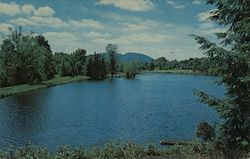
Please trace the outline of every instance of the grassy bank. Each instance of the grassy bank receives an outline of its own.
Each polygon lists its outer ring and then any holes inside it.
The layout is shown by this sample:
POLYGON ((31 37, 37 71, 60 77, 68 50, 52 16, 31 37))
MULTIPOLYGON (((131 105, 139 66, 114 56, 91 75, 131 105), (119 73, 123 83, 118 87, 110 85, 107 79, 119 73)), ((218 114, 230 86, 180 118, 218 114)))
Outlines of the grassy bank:
POLYGON ((220 154, 215 151, 211 151, 207 147, 206 150, 201 150, 200 145, 180 146, 177 145, 175 146, 159 148, 153 145, 144 146, 138 145, 131 143, 127 143, 113 142, 100 147, 95 147, 87 149, 80 147, 73 148, 68 146, 61 146, 55 151, 49 151, 46 149, 28 145, 24 147, 17 148, 13 148, 0 151, 0 158, 6 159, 9 158, 13 159, 26 158, 32 158, 36 159, 40 158, 47 159, 78 159, 76 158, 83 159, 204 159, 213 159, 211 158, 221 159, 223 158, 220 154))
POLYGON ((6 97, 8 96, 20 94, 29 92, 37 90, 42 88, 46 88, 49 87, 66 83, 73 82, 77 81, 86 80, 89 78, 85 76, 80 76, 70 77, 72 76, 62 77, 56 76, 55 78, 47 81, 44 81, 38 84, 27 84, 12 86, 0 88, 0 98, 6 97))
POLYGON ((62 77, 56 76, 55 78, 47 81, 42 82, 42 84, 47 86, 48 87, 58 85, 72 82, 86 80, 90 78, 86 76, 73 76, 75 77, 70 76, 62 77))
POLYGON ((172 70, 160 70, 146 71, 141 72, 144 73, 168 73, 183 74, 188 74, 201 75, 205 75, 205 73, 199 71, 195 71, 186 69, 176 69, 172 70))

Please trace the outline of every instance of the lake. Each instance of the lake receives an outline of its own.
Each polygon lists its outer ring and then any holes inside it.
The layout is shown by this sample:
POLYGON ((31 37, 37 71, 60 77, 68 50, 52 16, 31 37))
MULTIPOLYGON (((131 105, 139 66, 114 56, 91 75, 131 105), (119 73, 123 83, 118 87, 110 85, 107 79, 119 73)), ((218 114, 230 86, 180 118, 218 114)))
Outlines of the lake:
POLYGON ((189 75, 161 74, 148 74, 138 75, 135 80, 128 80, 121 78, 117 78, 113 80, 97 81, 86 81, 66 84, 39 90, 31 93, 0 99, 0 147, 14 146, 18 146, 30 143, 52 149, 61 144, 92 146, 100 145, 118 139, 122 141, 132 141, 139 144, 152 143, 159 144, 159 140, 166 139, 191 140, 195 138, 195 131, 197 123, 204 121, 208 121, 212 123, 219 121, 214 111, 206 105, 197 102, 197 98, 193 94, 193 89, 197 89, 205 91, 212 95, 223 97, 224 91, 224 87, 213 84, 219 77, 189 75))

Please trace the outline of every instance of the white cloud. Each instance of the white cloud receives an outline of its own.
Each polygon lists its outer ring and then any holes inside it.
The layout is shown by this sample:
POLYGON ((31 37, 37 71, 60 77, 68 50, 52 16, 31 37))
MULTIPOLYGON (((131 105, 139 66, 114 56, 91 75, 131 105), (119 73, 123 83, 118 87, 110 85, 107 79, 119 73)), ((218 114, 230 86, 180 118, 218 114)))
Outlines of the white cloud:
POLYGON ((36 23, 41 26, 45 26, 54 28, 58 28, 63 27, 67 25, 64 21, 59 18, 53 17, 43 17, 37 16, 33 16, 29 18, 32 22, 36 23))
POLYGON ((10 20, 9 22, 16 25, 20 25, 24 26, 31 25, 40 25, 34 22, 29 19, 21 17, 18 17, 20 18, 10 20))
POLYGON ((70 53, 78 48, 80 48, 82 44, 81 43, 79 38, 72 33, 68 32, 45 32, 47 33, 43 33, 43 35, 48 41, 51 46, 52 50, 56 52, 60 52, 62 51, 68 53, 70 53))
POLYGON ((125 35, 123 36, 118 39, 119 40, 132 42, 147 43, 153 43, 162 42, 169 39, 174 39, 174 37, 172 36, 157 34, 146 33, 142 33, 138 34, 134 33, 135 34, 125 35))
POLYGON ((73 34, 69 32, 45 32, 47 33, 42 34, 49 39, 63 39, 67 41, 74 40, 72 41, 78 40, 80 39, 73 34))
POLYGON ((175 2, 171 0, 166 0, 166 3, 176 9, 182 9, 186 7, 185 5, 180 5, 175 2))
POLYGON ((199 0, 193 0, 192 3, 193 4, 197 5, 201 5, 203 3, 199 0))
POLYGON ((5 33, 9 32, 9 28, 12 28, 13 26, 9 24, 4 23, 0 23, 0 33, 5 33))
POLYGON ((215 33, 224 32, 228 30, 225 28, 221 28, 217 27, 211 23, 203 23, 201 24, 200 24, 199 28, 200 34, 207 36, 208 36, 212 37, 211 36, 215 38, 215 36, 216 38, 215 33))
POLYGON ((51 16, 56 12, 53 9, 48 6, 40 7, 37 9, 35 9, 35 7, 33 5, 27 4, 22 5, 22 6, 15 3, 14 2, 10 3, 4 3, 0 1, 0 15, 1 13, 13 16, 19 14, 25 13, 26 14, 32 14, 30 13, 34 12, 34 15, 39 16, 51 16))
POLYGON ((31 14, 35 9, 35 7, 31 5, 27 4, 24 4, 21 8, 22 12, 26 14, 31 14))
POLYGON ((1 13, 13 16, 19 14, 25 13, 26 14, 32 14, 30 13, 34 12, 34 15, 39 16, 51 16, 56 12, 53 9, 48 6, 40 7, 37 9, 32 5, 29 4, 19 5, 13 2, 11 3, 4 3, 0 1, 0 15, 1 13))
POLYGON ((102 17, 106 19, 107 17, 109 21, 110 20, 117 21, 124 23, 126 22, 137 23, 143 21, 145 21, 145 19, 142 19, 144 18, 138 16, 126 15, 126 18, 124 18, 124 15, 115 13, 113 12, 106 12, 108 13, 104 13, 100 15, 102 17))
POLYGON ((127 31, 134 31, 143 30, 147 30, 152 29, 150 27, 145 25, 142 23, 130 23, 124 22, 126 23, 121 23, 122 27, 123 26, 122 30, 127 31))
POLYGON ((52 16, 55 12, 53 9, 48 6, 43 6, 45 7, 40 7, 36 10, 34 11, 34 15, 37 16, 52 16))
POLYGON ((227 31, 227 29, 225 28, 213 28, 205 30, 204 29, 204 34, 209 35, 214 35, 215 33, 219 33, 227 31))
POLYGON ((91 19, 82 19, 80 20, 70 20, 69 23, 72 27, 77 28, 82 28, 86 27, 95 28, 99 29, 104 28, 104 24, 98 21, 91 19))
POLYGON ((166 40, 174 39, 175 37, 173 36, 157 34, 147 33, 135 33, 127 35, 122 35, 116 38, 98 38, 91 40, 94 42, 100 44, 106 44, 110 43, 110 42, 119 44, 120 45, 126 45, 130 44, 131 45, 135 45, 139 43, 143 44, 150 43, 160 43, 165 41, 166 40))
POLYGON ((215 25, 213 23, 209 22, 203 22, 205 23, 201 23, 199 26, 200 29, 210 29, 215 27, 215 25))
POLYGON ((91 28, 100 29, 104 28, 106 26, 104 24, 98 21, 96 21, 92 19, 71 20, 67 21, 63 21, 62 19, 55 17, 33 16, 26 18, 22 17, 16 18, 18 19, 13 19, 9 21, 12 24, 28 26, 41 26, 53 28, 57 28, 68 27, 72 29, 87 28, 87 27, 91 28))
POLYGON ((211 16, 215 15, 214 11, 216 11, 216 9, 212 9, 214 10, 205 11, 207 12, 202 12, 197 14, 198 20, 202 22, 209 21, 211 20, 207 19, 211 16))
POLYGON ((108 33, 104 33, 104 34, 98 32, 92 31, 90 32, 88 32, 84 34, 85 37, 92 38, 108 38, 112 36, 108 33))
POLYGON ((150 0, 101 0, 96 4, 105 5, 113 5, 113 6, 127 10, 134 11, 142 12, 143 11, 147 11, 151 10, 155 8, 155 4, 150 0))
POLYGON ((42 26, 54 28, 57 28, 66 26, 67 24, 59 18, 53 17, 42 17, 36 16, 32 16, 28 18, 18 17, 20 18, 10 20, 9 22, 13 24, 27 26, 42 26))
POLYGON ((202 13, 198 13, 197 16, 199 21, 210 21, 208 19, 211 15, 210 16, 209 12, 200 12, 202 13))
POLYGON ((20 7, 20 6, 15 3, 6 3, 0 2, 0 13, 1 13, 13 16, 14 15, 19 14, 21 12, 20 7))
POLYGON ((122 26, 121 30, 126 31, 133 32, 138 31, 136 32, 140 31, 144 31, 149 30, 153 31, 153 30, 155 31, 160 29, 158 28, 163 28, 163 27, 167 28, 175 26, 174 25, 170 23, 166 23, 158 21, 152 20, 150 20, 138 19, 137 22, 120 22, 121 26, 122 26))
POLYGON ((120 20, 124 17, 121 15, 116 13, 110 12, 106 12, 108 13, 104 13, 99 16, 101 16, 105 18, 108 18, 114 20, 120 20))
POLYGON ((179 9, 185 8, 187 6, 183 5, 176 5, 178 6, 174 6, 174 8, 179 9))

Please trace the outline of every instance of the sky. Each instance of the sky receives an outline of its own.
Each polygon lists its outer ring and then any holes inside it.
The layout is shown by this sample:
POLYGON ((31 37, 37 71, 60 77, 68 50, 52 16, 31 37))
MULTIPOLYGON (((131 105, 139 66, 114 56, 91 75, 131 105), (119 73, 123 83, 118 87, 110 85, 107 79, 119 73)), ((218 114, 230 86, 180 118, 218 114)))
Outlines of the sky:
POLYGON ((169 60, 179 60, 204 56, 202 52, 190 34, 195 34, 204 36, 210 39, 215 39, 214 33, 224 30, 207 19, 209 12, 214 9, 212 5, 207 5, 204 0, 18 0, 14 1, 10 0, 0 0, 0 43, 9 33, 8 27, 14 28, 21 25, 25 32, 34 32, 42 35, 48 40, 53 52, 60 52, 71 53, 78 48, 82 48, 87 50, 89 55, 95 52, 100 53, 105 51, 105 46, 110 43, 119 45, 119 53, 134 52, 143 53, 154 58, 165 57, 169 60))

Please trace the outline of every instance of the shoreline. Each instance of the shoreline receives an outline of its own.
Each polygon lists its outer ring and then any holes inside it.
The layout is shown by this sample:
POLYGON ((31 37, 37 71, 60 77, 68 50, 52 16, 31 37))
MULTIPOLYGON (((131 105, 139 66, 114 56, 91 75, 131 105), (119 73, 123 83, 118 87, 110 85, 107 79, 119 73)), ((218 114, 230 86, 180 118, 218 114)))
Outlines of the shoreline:
POLYGON ((90 78, 86 76, 77 76, 73 77, 69 76, 64 76, 66 77, 56 77, 50 80, 39 82, 41 83, 33 84, 27 84, 17 85, 5 87, 0 88, 0 99, 5 97, 17 95, 27 93, 38 90, 39 89, 46 88, 58 85, 69 83, 73 82, 80 81, 88 80, 90 78))
MULTIPOLYGON (((56 77, 50 80, 39 82, 41 83, 33 84, 27 84, 17 85, 5 87, 0 88, 0 99, 5 97, 17 95, 31 92, 39 89, 46 88, 58 85, 74 82, 79 81, 84 81, 89 79, 89 77, 85 76, 73 76, 75 77, 68 76, 62 77, 56 76, 56 77)), ((180 69, 178 70, 158 70, 148 71, 150 70, 143 71, 140 73, 138 74, 151 73, 164 73, 188 75, 199 75, 210 76, 209 74, 203 73, 199 71, 188 70, 184 70, 180 69)), ((114 74, 113 78, 119 78, 123 77, 123 73, 119 73, 115 75, 114 74)), ((111 78, 110 74, 106 77, 111 78)))
POLYGON ((163 73, 178 74, 182 74, 197 75, 212 76, 214 75, 210 75, 199 71, 188 70, 184 69, 177 69, 175 70, 156 70, 150 71, 148 70, 140 72, 143 73, 163 73))

